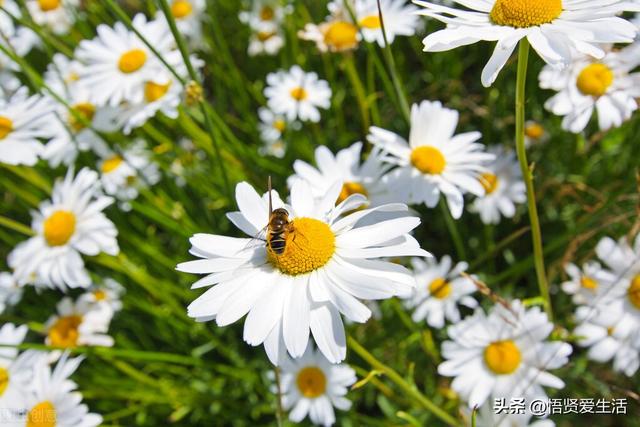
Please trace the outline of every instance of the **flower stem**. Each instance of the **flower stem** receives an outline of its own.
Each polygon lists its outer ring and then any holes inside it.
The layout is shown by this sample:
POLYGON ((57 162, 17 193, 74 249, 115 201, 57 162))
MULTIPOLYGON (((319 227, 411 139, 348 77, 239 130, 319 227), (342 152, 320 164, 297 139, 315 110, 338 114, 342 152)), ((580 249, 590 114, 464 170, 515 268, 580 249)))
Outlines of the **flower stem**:
POLYGON ((274 369, 276 385, 277 389, 276 404, 276 412, 277 426, 282 427, 284 415, 282 403, 282 392, 280 371, 279 367, 275 366, 274 369))
POLYGON ((448 230, 450 234, 454 244, 459 261, 466 261, 466 255, 465 246, 460 233, 457 227, 456 223, 451 214, 446 204, 444 197, 440 199, 439 204, 448 230))
POLYGON ((370 123, 369 108, 366 91, 356 68, 353 56, 349 51, 344 56, 344 69, 353 87, 359 107, 362 120, 363 133, 366 135, 369 129, 370 123))
POLYGON ((462 426, 461 422, 457 420, 420 392, 415 386, 410 384, 405 380, 395 371, 390 367, 384 364, 377 359, 370 353, 350 335, 347 339, 349 348, 353 349, 357 354, 375 369, 383 373, 403 391, 407 395, 448 425, 457 426, 462 426))
POLYGON ((527 39, 523 38, 519 45, 517 75, 515 108, 516 112, 516 147, 519 163, 526 186, 527 192, 527 202, 530 221, 534 255, 534 262, 538 285, 541 295, 545 302, 544 306, 549 319, 553 321, 553 316, 549 293, 548 285, 544 263, 544 259, 540 226, 536 203, 533 179, 532 167, 529 166, 526 155, 524 127, 525 123, 525 96, 526 78, 530 46, 527 39))

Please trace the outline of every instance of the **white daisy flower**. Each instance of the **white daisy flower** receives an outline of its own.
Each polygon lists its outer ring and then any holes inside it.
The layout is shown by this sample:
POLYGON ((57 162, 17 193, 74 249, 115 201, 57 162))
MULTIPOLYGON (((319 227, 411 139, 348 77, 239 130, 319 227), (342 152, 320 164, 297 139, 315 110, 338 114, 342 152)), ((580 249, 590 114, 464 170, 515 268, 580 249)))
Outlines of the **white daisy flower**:
POLYGON ((525 124, 524 132, 525 134, 525 147, 528 148, 536 144, 545 142, 550 138, 543 125, 533 120, 528 120, 525 124))
POLYGON ((528 396, 546 398, 546 394, 542 387, 564 388, 564 382, 546 371, 559 368, 566 363, 572 350, 569 344, 556 341, 552 342, 544 341, 554 328, 548 317, 538 306, 526 310, 520 301, 516 300, 511 303, 509 308, 497 303, 487 316, 482 309, 476 310, 475 314, 448 328, 448 333, 451 340, 443 343, 442 354, 446 360, 437 367, 440 375, 455 377, 451 386, 468 404, 470 408, 482 405, 489 397, 496 398, 524 397, 528 396))
POLYGON ((617 242, 608 237, 602 238, 596 246, 596 253, 599 259, 609 268, 611 272, 616 278, 616 282, 603 297, 608 301, 616 299, 622 301, 622 309, 626 312, 630 314, 640 323, 640 233, 635 239, 633 247, 630 246, 625 237, 623 237, 617 242))
POLYGON ((0 315, 4 312, 7 307, 17 305, 22 298, 23 289, 18 285, 11 273, 7 272, 0 272, 0 315))
POLYGON ((258 111, 258 115, 260 120, 259 127, 261 137, 264 142, 270 142, 280 140, 283 134, 291 124, 287 122, 286 118, 280 114, 274 114, 269 108, 261 107, 258 111))
MULTIPOLYGON (((137 36, 120 22, 116 22, 113 28, 103 24, 97 27, 98 37, 91 40, 81 40, 75 57, 84 65, 79 71, 78 83, 90 90, 92 102, 99 106, 108 105, 117 106, 124 101, 136 104, 144 102, 145 96, 145 83, 151 81, 160 85, 168 84, 170 80, 169 74, 160 61, 137 36)), ((133 25, 154 47, 171 66, 181 66, 183 62, 167 23, 163 20, 148 21, 143 14, 137 14, 133 19, 133 25)))
POLYGON ((589 348, 587 355, 592 360, 603 363, 613 360, 613 367, 616 372, 621 372, 630 377, 634 375, 640 365, 640 335, 638 331, 640 325, 636 319, 621 307, 620 301, 606 305, 599 304, 594 307, 582 306, 577 309, 576 316, 579 324, 572 333, 578 337, 578 345, 589 348))
POLYGON ((361 163, 362 142, 353 143, 349 148, 341 150, 334 156, 326 146, 319 146, 315 151, 315 162, 318 167, 317 169, 302 160, 295 160, 293 167, 296 173, 287 180, 290 188, 296 180, 302 180, 308 183, 312 191, 313 197, 322 198, 335 183, 342 184, 342 189, 337 203, 342 202, 353 194, 361 194, 369 199, 371 207, 378 206, 390 198, 386 187, 382 181, 382 177, 389 169, 389 165, 383 162, 383 155, 380 149, 375 147, 368 155, 365 161, 361 163))
POLYGON ((284 410, 290 410, 289 419, 295 423, 300 423, 308 415, 313 424, 325 426, 330 426, 336 422, 334 407, 345 411, 351 408, 351 402, 345 396, 350 386, 356 382, 355 371, 349 366, 345 364, 331 364, 320 352, 315 351, 310 344, 301 358, 296 359, 284 358, 281 368, 281 391, 284 410))
MULTIPOLYGON (((409 270, 399 265, 377 259, 383 257, 410 256, 429 256, 408 233, 420 223, 420 218, 409 216, 405 204, 391 204, 359 211, 343 217, 343 213, 360 208, 367 200, 361 195, 353 195, 336 206, 341 189, 340 183, 332 186, 322 200, 316 201, 312 196, 310 188, 303 182, 296 182, 291 190, 291 206, 286 206, 273 191, 273 209, 284 208, 288 212, 289 230, 284 234, 285 244, 280 255, 267 245, 253 239, 204 234, 196 234, 191 238, 192 254, 202 259, 178 264, 180 271, 207 275, 194 284, 193 289, 214 285, 188 307, 188 315, 200 321, 215 320, 220 327, 231 324, 247 314, 244 330, 244 340, 255 346, 263 343, 271 361, 277 365, 287 350, 293 358, 302 356, 307 346, 310 330, 318 347, 331 363, 339 363, 346 355, 345 333, 340 313, 358 323, 366 322, 372 312, 357 299, 382 299, 410 293, 415 284, 409 270), (393 219, 383 219, 382 214, 394 215, 393 219)), ((236 198, 240 211, 229 213, 228 218, 248 236, 259 236, 269 223, 268 195, 260 196, 248 183, 239 183, 236 188, 236 198)))
POLYGON ((172 15, 181 34, 189 41, 192 46, 197 47, 202 44, 202 21, 206 14, 206 0, 170 0, 169 3, 172 15))
POLYGON ((91 281, 85 268, 81 255, 95 256, 102 252, 115 256, 120 252, 116 239, 117 231, 113 223, 101 211, 112 203, 113 199, 98 192, 98 174, 84 167, 75 177, 71 168, 63 181, 58 181, 54 186, 51 201, 42 202, 38 211, 33 212, 32 228, 37 235, 17 245, 8 257, 8 265, 14 269, 14 277, 20 285, 31 283, 37 286, 64 289, 68 287, 88 287, 91 281))
POLYGON ((79 0, 26 0, 26 6, 31 16, 36 24, 49 28, 54 34, 62 34, 67 33, 75 21, 75 15, 80 4, 79 0))
MULTIPOLYGON (((421 25, 419 18, 416 13, 419 9, 412 4, 408 4, 403 0, 381 0, 380 4, 386 36, 388 43, 392 44, 396 36, 413 36, 421 25)), ((378 9, 377 0, 355 0, 355 14, 364 39, 366 42, 377 42, 382 48, 384 45, 384 41, 378 9)))
POLYGON ((107 334, 113 312, 89 303, 85 300, 78 299, 75 303, 70 297, 64 297, 57 305, 57 315, 51 316, 45 324, 46 334, 45 343, 50 346, 62 348, 75 348, 79 346, 98 346, 111 347, 114 343, 113 338, 107 334))
POLYGON ((331 13, 322 23, 318 24, 309 23, 305 25, 304 29, 298 32, 298 36, 302 39, 314 42, 320 52, 341 52, 356 49, 361 38, 358 27, 353 21, 352 17, 342 4, 338 4, 331 2, 328 6, 331 13))
POLYGON ((468 267, 467 262, 459 262, 453 267, 451 257, 444 255, 439 263, 435 258, 424 260, 416 258, 411 259, 416 284, 416 288, 412 296, 405 302, 408 308, 415 309, 411 317, 416 323, 426 320, 430 327, 441 328, 445 326, 445 318, 451 322, 455 323, 459 322, 461 317, 457 305, 460 304, 470 308, 478 307, 478 303, 471 295, 478 290, 473 281, 461 275, 468 267))
POLYGON ((96 427, 102 423, 102 417, 94 413, 90 413, 88 407, 81 403, 82 399, 81 393, 77 392, 77 384, 68 378, 76 371, 83 358, 68 359, 68 354, 64 354, 52 371, 51 366, 47 363, 39 363, 34 371, 33 390, 28 395, 24 407, 26 415, 20 427, 44 426, 67 427, 96 427))
POLYGON ((293 9, 290 5, 286 6, 282 6, 280 0, 255 0, 251 2, 251 11, 243 11, 239 13, 239 17, 240 21, 248 25, 254 30, 259 31, 262 26, 266 23, 271 23, 280 25, 288 14, 292 12, 293 9))
POLYGON ((127 210, 131 209, 127 202, 137 199, 140 189, 154 185, 160 180, 160 174, 158 166, 152 159, 152 153, 147 149, 144 141, 138 140, 125 149, 122 153, 106 152, 101 154, 102 159, 99 163, 98 167, 100 171, 100 181, 106 194, 113 196, 121 202, 125 204, 120 206, 127 210))
POLYGON ((414 0, 415 4, 423 7, 419 14, 431 17, 447 24, 446 28, 429 35, 423 40, 424 50, 430 52, 444 51, 483 40, 497 42, 494 52, 484 69, 481 77, 483 86, 490 86, 506 63, 520 40, 526 38, 534 49, 546 63, 558 67, 567 66, 574 50, 600 59, 605 55, 599 44, 605 43, 631 43, 637 32, 635 26, 617 15, 624 11, 637 9, 639 5, 617 0, 608 0, 604 3, 594 0, 539 0, 532 2, 525 0, 455 0, 464 9, 442 6, 426 1, 414 0))
POLYGON ((441 192, 445 197, 453 217, 457 219, 462 215, 464 202, 463 194, 468 192, 480 197, 486 193, 478 178, 487 171, 484 164, 494 159, 494 155, 484 152, 484 145, 475 142, 482 136, 479 132, 470 132, 454 135, 458 120, 458 112, 444 107, 440 102, 424 101, 411 107, 411 129, 408 142, 397 134, 377 127, 371 127, 368 140, 389 154, 385 161, 400 166, 386 175, 389 192, 400 201, 416 204, 423 203, 430 208, 437 206, 441 192))
POLYGON ((114 314, 122 309, 122 305, 121 296, 125 293, 125 289, 122 285, 112 278, 105 278, 101 284, 94 284, 84 293, 79 296, 78 299, 79 304, 83 304, 88 306, 92 309, 105 309, 114 314))
POLYGON ((264 141, 262 146, 258 150, 259 154, 263 156, 273 156, 282 159, 286 153, 287 145, 284 141, 280 139, 281 140, 269 141, 264 141))
MULTIPOLYGON (((14 347, 0 347, 0 409, 0 424, 13 426, 10 421, 21 418, 20 407, 24 402, 32 383, 34 366, 43 360, 43 353, 35 351, 26 351, 19 354, 18 350, 14 347)), ((28 330, 26 325, 17 327, 10 323, 5 323, 0 329, 0 344, 4 346, 16 346, 22 344, 28 330)))
POLYGON ((563 129, 576 133, 583 131, 596 110, 601 131, 617 127, 627 120, 638 107, 635 98, 640 97, 640 73, 631 73, 640 63, 640 56, 637 48, 633 45, 625 49, 618 51, 607 50, 606 54, 600 61, 585 55, 578 55, 564 72, 566 77, 558 79, 557 73, 550 70, 550 66, 545 67, 539 77, 540 87, 547 89, 554 89, 560 92, 545 102, 545 108, 557 115, 564 116, 562 123, 563 129))
POLYGON ((606 300, 611 287, 617 280, 616 275, 602 267, 599 262, 591 261, 584 264, 581 269, 573 263, 568 263, 565 267, 565 271, 570 279, 562 283, 561 287, 564 292, 572 296, 573 304, 584 304, 601 302, 606 300))
POLYGON ((268 74, 266 79, 268 85, 263 92, 268 99, 268 106, 274 113, 285 115, 288 121, 293 121, 297 118, 303 121, 319 122, 320 118, 319 108, 328 109, 330 105, 332 93, 327 81, 319 79, 315 72, 306 73, 299 66, 295 65, 288 71, 281 71, 268 74))
POLYGON ((248 53, 250 56, 254 56, 262 54, 270 55, 274 55, 278 53, 284 45, 284 37, 279 25, 271 21, 269 21, 261 24, 258 30, 253 31, 249 41, 248 49, 248 53))
POLYGON ((514 152, 502 146, 492 146, 487 151, 495 155, 494 161, 487 165, 488 171, 482 174, 479 179, 485 190, 485 195, 476 199, 470 207, 470 211, 478 213, 483 223, 488 224, 499 224, 501 216, 512 218, 516 212, 516 205, 526 203, 526 188, 519 165, 514 152))
POLYGON ((34 166, 43 153, 44 147, 41 141, 51 139, 56 133, 55 129, 49 124, 56 119, 54 115, 54 104, 47 99, 39 95, 28 96, 26 88, 22 88, 8 100, 0 99, 0 162, 16 165, 34 166))

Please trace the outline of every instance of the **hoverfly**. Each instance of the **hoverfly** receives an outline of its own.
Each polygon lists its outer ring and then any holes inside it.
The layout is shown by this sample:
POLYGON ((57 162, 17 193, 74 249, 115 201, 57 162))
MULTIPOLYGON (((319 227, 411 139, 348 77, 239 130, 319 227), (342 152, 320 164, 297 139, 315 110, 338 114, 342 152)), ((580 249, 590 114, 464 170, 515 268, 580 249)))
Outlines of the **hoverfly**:
POLYGON ((267 247, 276 255, 280 255, 285 252, 287 236, 289 232, 293 232, 293 223, 289 219, 289 214, 287 210, 283 208, 272 209, 272 198, 271 193, 272 187, 271 182, 271 178, 269 175, 268 182, 269 206, 269 217, 268 224, 266 227, 267 231, 266 240, 267 247))

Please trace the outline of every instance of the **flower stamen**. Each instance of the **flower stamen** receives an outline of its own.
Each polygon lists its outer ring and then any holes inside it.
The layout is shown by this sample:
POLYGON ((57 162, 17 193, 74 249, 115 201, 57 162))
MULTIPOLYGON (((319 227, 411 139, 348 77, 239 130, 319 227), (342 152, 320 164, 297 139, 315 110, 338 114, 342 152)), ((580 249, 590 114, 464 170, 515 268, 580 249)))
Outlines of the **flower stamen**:
POLYGON ((497 0, 494 5, 490 13, 490 18, 493 23, 497 25, 514 27, 515 28, 525 28, 542 25, 553 21, 560 16, 563 10, 562 0, 497 0))
POLYGON ((66 244, 74 234, 76 223, 76 217, 72 212, 63 210, 57 210, 44 221, 44 238, 49 246, 61 246, 66 244))
POLYGON ((297 387, 302 395, 307 398, 316 398, 324 394, 326 389, 326 376, 322 370, 313 366, 302 368, 298 374, 296 380, 297 387))
POLYGON ((421 146, 414 149, 411 154, 410 159, 412 165, 421 172, 425 174, 435 174, 433 175, 441 174, 444 170, 446 166, 446 159, 440 150, 431 146, 421 146))
POLYGON ((493 373, 500 375, 510 374, 516 371, 521 362, 521 352, 512 340, 495 341, 487 346, 484 352, 484 359, 487 366, 493 373))

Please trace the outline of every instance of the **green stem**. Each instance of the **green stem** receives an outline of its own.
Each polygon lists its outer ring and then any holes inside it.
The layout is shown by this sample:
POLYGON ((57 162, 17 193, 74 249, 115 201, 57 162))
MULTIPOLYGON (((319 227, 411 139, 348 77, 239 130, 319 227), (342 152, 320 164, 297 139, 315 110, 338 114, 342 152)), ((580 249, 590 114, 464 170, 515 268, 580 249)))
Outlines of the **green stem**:
POLYGON ((0 226, 2 226, 27 236, 32 236, 36 234, 31 228, 16 221, 7 217, 0 215, 0 226))
POLYGON ((274 369, 276 385, 277 389, 276 402, 276 418, 278 427, 282 427, 283 423, 284 413, 282 403, 282 393, 281 382, 280 369, 276 366, 274 369))
POLYGON ((352 54, 347 52, 344 56, 344 68, 348 78, 353 86, 359 107, 362 120, 364 133, 366 135, 370 126, 369 110, 366 91, 359 75, 356 69, 355 62, 352 54))
POLYGON ((390 367, 381 362, 370 353, 351 336, 348 336, 347 340, 349 348, 353 349, 357 354, 375 369, 383 373, 403 391, 406 395, 414 400, 437 417, 449 425, 456 426, 460 426, 463 424, 446 412, 419 391, 415 386, 410 384, 395 371, 390 367))
POLYGON ((465 246, 460 233, 457 227, 456 223, 451 214, 446 204, 444 197, 442 197, 439 203, 447 228, 450 234, 456 249, 456 252, 460 261, 466 261, 466 253, 465 246))
POLYGON ((532 167, 529 166, 526 154, 524 129, 525 121, 525 98, 526 78, 528 62, 528 58, 530 46, 528 40, 525 38, 520 41, 518 56, 517 79, 515 108, 516 112, 516 147, 518 158, 524 181, 526 185, 528 210, 530 219, 534 256, 534 264, 540 293, 545 302, 545 310, 551 321, 553 320, 553 316, 544 262, 544 258, 541 233, 539 219, 537 210, 533 179, 532 167))

